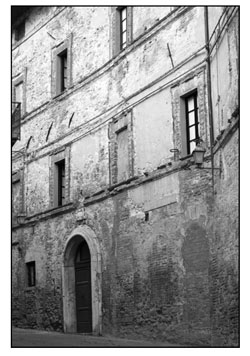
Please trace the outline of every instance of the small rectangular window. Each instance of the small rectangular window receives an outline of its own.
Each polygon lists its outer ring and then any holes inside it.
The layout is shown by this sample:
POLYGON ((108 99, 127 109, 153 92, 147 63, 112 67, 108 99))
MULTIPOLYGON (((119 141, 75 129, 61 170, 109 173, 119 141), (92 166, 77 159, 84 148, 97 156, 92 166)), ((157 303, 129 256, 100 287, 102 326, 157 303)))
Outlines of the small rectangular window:
POLYGON ((21 40, 25 35, 25 21, 22 22, 16 27, 15 32, 15 40, 16 42, 21 40))
POLYGON ((199 139, 200 135, 199 119, 197 101, 197 92, 196 92, 185 98, 185 103, 186 123, 187 149, 187 153, 188 155, 192 153, 192 152, 196 146, 197 140, 199 139))
POLYGON ((55 205, 57 206, 61 206, 65 204, 65 161, 64 159, 60 161, 55 163, 55 183, 54 185, 55 189, 54 193, 55 197, 55 205))
POLYGON ((36 274, 35 261, 31 261, 31 262, 26 263, 27 271, 27 279, 28 287, 31 287, 36 285, 36 274))

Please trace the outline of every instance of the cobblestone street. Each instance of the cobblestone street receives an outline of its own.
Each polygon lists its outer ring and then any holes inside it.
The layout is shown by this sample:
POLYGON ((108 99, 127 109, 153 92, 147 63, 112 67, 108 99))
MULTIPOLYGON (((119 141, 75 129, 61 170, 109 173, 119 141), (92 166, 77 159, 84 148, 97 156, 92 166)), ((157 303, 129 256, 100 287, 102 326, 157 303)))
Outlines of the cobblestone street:
POLYGON ((93 336, 78 334, 66 334, 55 332, 42 331, 36 330, 28 329, 12 328, 12 347, 94 347, 161 347, 178 347, 178 345, 171 344, 166 342, 163 343, 159 342, 154 342, 139 340, 133 340, 117 338, 110 336, 93 336))

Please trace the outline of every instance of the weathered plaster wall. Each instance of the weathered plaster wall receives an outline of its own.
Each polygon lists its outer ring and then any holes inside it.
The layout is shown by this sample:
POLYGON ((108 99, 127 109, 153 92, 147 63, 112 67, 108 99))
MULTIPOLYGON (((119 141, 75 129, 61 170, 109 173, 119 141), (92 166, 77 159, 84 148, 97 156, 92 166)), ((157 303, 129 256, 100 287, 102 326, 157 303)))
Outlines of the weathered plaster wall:
MULTIPOLYGON (((103 7, 79 8, 69 7, 65 9, 55 16, 53 16, 53 8, 44 16, 52 19, 43 27, 39 26, 38 21, 44 24, 45 18, 40 18, 38 9, 32 17, 35 20, 33 26, 28 26, 32 34, 30 38, 19 45, 13 52, 13 78, 27 67, 27 86, 26 90, 27 102, 27 113, 46 102, 51 100, 51 51, 54 46, 65 40, 68 35, 72 33, 73 41, 72 46, 72 50, 74 58, 74 63, 72 67, 72 72, 73 84, 100 67, 109 60, 109 30, 108 8, 103 7), (34 26, 40 29, 37 31, 32 30, 34 26), (39 78, 39 85, 37 85, 37 78, 39 78), (98 53, 102 53, 101 57, 98 53)), ((57 11, 61 10, 60 6, 57 11)))
POLYGON ((12 219, 16 217, 20 212, 21 194, 21 185, 20 180, 16 182, 13 184, 12 182, 12 219))
MULTIPOLYGON (((213 85, 212 93, 214 124, 214 136, 215 138, 220 135, 222 130, 225 130, 228 124, 228 121, 233 113, 238 108, 239 72, 239 65, 238 54, 239 50, 238 17, 237 14, 231 21, 229 25, 220 37, 218 35, 213 37, 212 45, 216 38, 217 41, 216 50, 213 50, 211 62, 211 78, 213 85)), ((231 8, 220 27, 224 25, 228 19, 232 10, 231 8)))
POLYGON ((90 195, 105 187, 109 184, 109 161, 108 140, 107 127, 104 128, 94 135, 89 135, 85 137, 80 141, 78 141, 72 146, 71 153, 71 165, 70 169, 71 175, 70 183, 71 197, 71 201, 79 201, 82 197, 90 195))
POLYGON ((173 9, 173 7, 135 7, 137 6, 133 7, 133 26, 132 24, 133 32, 133 39, 135 39, 145 32, 145 31, 149 29, 164 17, 168 15, 173 9))
POLYGON ((169 149, 173 148, 172 120, 171 111, 171 98, 169 90, 164 90, 138 105, 135 108, 133 112, 134 137, 135 137, 134 143, 135 151, 135 161, 136 173, 141 174, 142 171, 149 171, 155 169, 162 164, 166 163, 167 159, 172 156, 169 149))
POLYGON ((25 202, 27 214, 30 215, 40 212, 49 208, 49 157, 45 157, 31 163, 27 167, 25 177, 25 202))

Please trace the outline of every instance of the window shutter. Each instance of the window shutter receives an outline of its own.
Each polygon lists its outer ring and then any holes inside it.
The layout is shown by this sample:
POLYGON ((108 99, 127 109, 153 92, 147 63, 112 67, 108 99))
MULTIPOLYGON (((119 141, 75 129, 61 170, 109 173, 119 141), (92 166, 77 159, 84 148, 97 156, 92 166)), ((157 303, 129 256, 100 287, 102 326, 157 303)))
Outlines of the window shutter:
POLYGON ((132 41, 132 7, 130 6, 128 7, 127 8, 127 45, 131 43, 132 41))

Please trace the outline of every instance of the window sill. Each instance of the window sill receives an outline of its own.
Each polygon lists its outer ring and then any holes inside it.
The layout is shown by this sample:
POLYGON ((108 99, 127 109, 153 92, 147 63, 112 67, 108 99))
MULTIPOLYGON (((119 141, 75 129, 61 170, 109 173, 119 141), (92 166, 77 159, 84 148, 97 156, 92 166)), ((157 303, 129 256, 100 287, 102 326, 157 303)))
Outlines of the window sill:
POLYGON ((180 157, 180 159, 181 161, 192 158, 192 154, 190 154, 183 157, 180 157))
POLYGON ((36 221, 36 220, 45 219, 68 212, 75 208, 74 204, 71 202, 64 205, 57 207, 52 208, 42 212, 32 215, 26 217, 25 222, 28 223, 36 221))
POLYGON ((29 286, 31 287, 26 287, 24 291, 27 292, 31 292, 35 290, 36 288, 36 286, 29 286))
POLYGON ((59 93, 52 96, 52 99, 57 99, 63 97, 63 95, 67 93, 68 89, 67 87, 65 90, 59 93))

